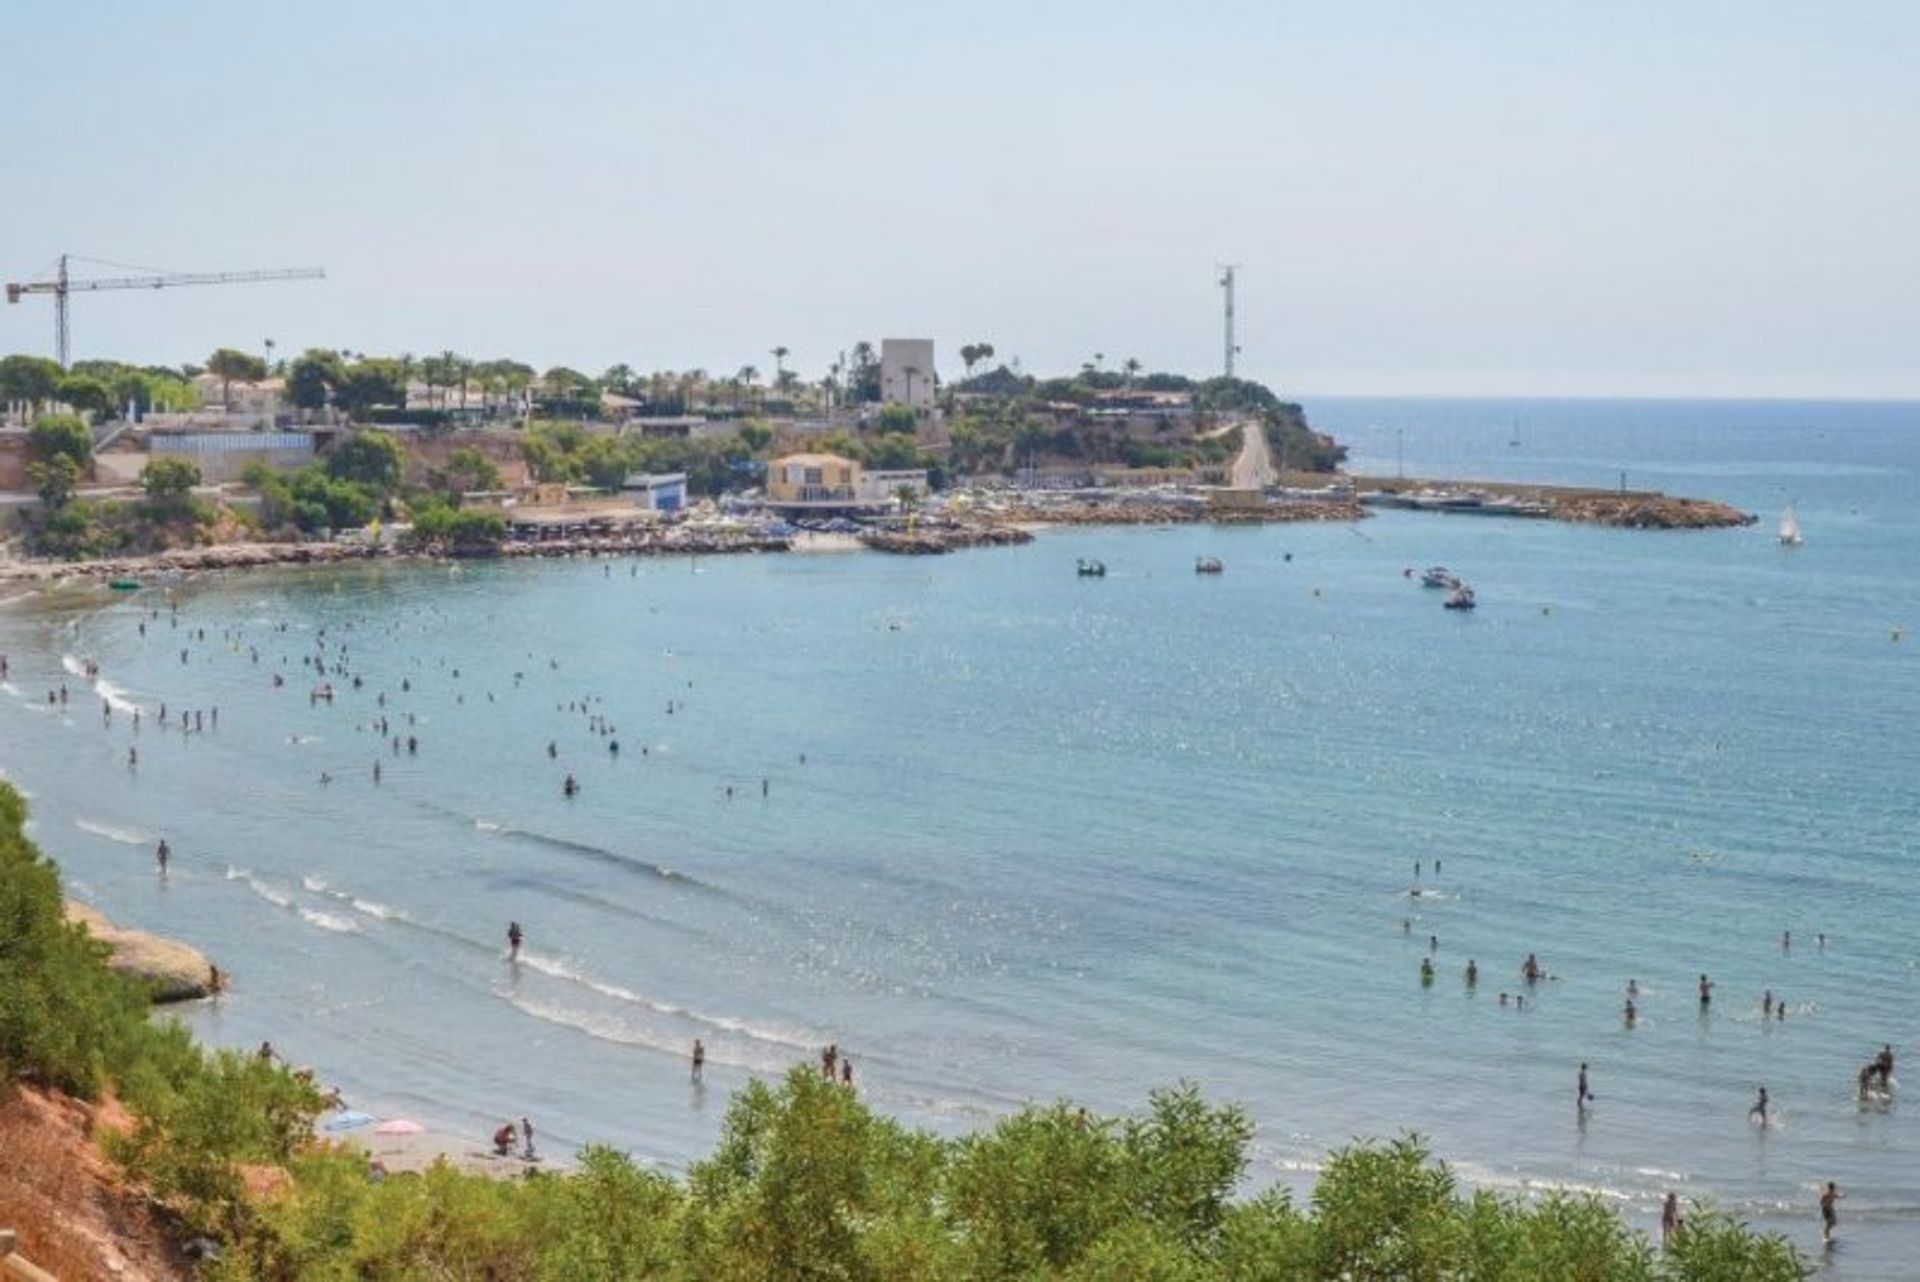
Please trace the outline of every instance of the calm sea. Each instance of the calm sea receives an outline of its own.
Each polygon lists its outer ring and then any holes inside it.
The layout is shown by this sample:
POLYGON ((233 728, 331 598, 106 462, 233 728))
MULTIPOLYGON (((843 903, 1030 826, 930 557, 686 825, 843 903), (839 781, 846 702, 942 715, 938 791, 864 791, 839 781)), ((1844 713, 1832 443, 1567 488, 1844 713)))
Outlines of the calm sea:
POLYGON ((1303 1186, 1327 1152, 1354 1137, 1417 1130, 1468 1179, 1497 1189, 1590 1188, 1646 1224, 1666 1189, 1717 1202, 1817 1249, 1816 1188, 1831 1177, 1848 1193, 1836 1277, 1898 1276, 1920 1246, 1920 1116, 1855 1106, 1854 1073, 1885 1042, 1920 1056, 1920 900, 1912 894, 1920 663, 1920 621, 1920 406, 1856 404, 1339 400, 1307 407, 1370 470, 1627 484, 1728 500, 1764 516, 1754 529, 1645 534, 1481 518, 1391 514, 1356 525, 1058 531, 1026 547, 926 559, 848 555, 337 569, 224 578, 118 599, 84 586, 0 607, 12 674, 0 707, 0 767, 33 795, 37 837, 81 892, 119 919, 198 942, 236 976, 228 997, 187 1017, 206 1038, 243 1047, 267 1038, 365 1107, 476 1136, 527 1111, 556 1146, 604 1140, 675 1168, 712 1146, 730 1089, 840 1044, 876 1106, 943 1131, 976 1126, 1030 1098, 1130 1109, 1154 1086, 1189 1077, 1258 1118, 1254 1180, 1303 1186), (1463 617, 1403 573, 1439 561, 1472 580, 1482 608, 1463 617), (310 701, 314 656, 345 666, 332 703, 310 701), (1505 1009, 1530 950, 1555 977, 1505 1009), (1777 547, 1774 522, 1795 501, 1806 546, 1777 547), (707 1086, 689 1084, 685 1053, 696 1036, 710 1048, 707 1086), (218 707, 218 730, 181 735, 180 712, 218 707), (1581 1122, 1572 1095, 1582 1060, 1599 1099, 1581 1122), (1764 1082, 1776 1120, 1762 1131, 1745 1114, 1764 1082), (521 965, 503 957, 509 919, 528 932, 521 965), (154 877, 152 843, 174 846, 173 876, 154 877), (1639 1026, 1620 1018, 1627 981, 1641 988, 1639 1026), (1694 1001, 1702 971, 1717 984, 1709 1016, 1694 1001), (1104 559, 1107 578, 1076 578, 1080 556, 1104 559), (1199 554, 1222 557, 1224 576, 1195 577, 1199 554), (94 692, 76 671, 90 656, 106 678, 94 692), (1788 1016, 1761 1018, 1768 988, 1788 1016))

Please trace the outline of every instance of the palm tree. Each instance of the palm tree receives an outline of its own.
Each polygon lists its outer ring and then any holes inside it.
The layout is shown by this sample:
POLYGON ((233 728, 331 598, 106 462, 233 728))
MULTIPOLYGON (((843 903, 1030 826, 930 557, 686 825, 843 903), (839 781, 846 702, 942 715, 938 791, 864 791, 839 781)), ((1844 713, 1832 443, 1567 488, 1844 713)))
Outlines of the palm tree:
POLYGON ((1104 360, 1104 352, 1095 352, 1093 358, 1093 367, 1096 372, 1101 372, 1101 367, 1104 360))
POLYGON ((960 347, 959 351, 969 380, 972 376, 973 367, 981 359, 979 346, 973 344, 967 344, 960 347))
POLYGON ((1134 358, 1128 357, 1123 366, 1127 376, 1127 384, 1130 389, 1135 378, 1142 367, 1141 362, 1134 358))
POLYGON ((771 353, 776 359, 776 382, 780 381, 784 373, 784 360, 791 350, 783 345, 771 349, 771 353))
POLYGON ((746 365, 741 368, 736 377, 737 389, 735 403, 737 409, 740 405, 741 395, 744 389, 752 387, 759 376, 757 368, 751 365, 746 365))

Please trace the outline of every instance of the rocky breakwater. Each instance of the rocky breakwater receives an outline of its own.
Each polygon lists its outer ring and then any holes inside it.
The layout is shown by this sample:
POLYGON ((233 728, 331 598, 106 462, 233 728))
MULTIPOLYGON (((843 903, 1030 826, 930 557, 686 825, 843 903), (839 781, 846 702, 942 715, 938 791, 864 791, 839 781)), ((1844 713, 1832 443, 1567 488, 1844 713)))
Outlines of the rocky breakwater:
POLYGON ((1657 494, 1616 494, 1591 492, 1548 497, 1552 519, 1620 528, 1651 530, 1692 530, 1728 528, 1753 524, 1757 517, 1718 501, 1673 497, 1657 494))
POLYGON ((142 576, 226 570, 270 565, 327 564, 368 559, 381 554, 379 549, 364 544, 317 543, 238 543, 179 549, 151 555, 76 562, 26 561, 0 565, 0 580, 45 582, 75 576, 90 578, 140 580, 142 576))
POLYGON ((672 528, 630 535, 592 535, 550 539, 518 540, 477 550, 451 549, 451 556, 549 557, 647 555, 719 555, 791 552, 792 538, 746 530, 708 530, 672 528))
POLYGON ((1189 523, 1256 524, 1325 521, 1359 521, 1371 515, 1355 500, 1264 501, 1255 496, 1246 501, 1233 502, 1137 500, 1016 503, 995 509, 993 519, 1031 525, 1093 526, 1110 525, 1160 525, 1189 523))
POLYGON ((962 548, 1015 545, 1032 542, 1033 534, 1014 525, 974 524, 955 524, 936 526, 924 526, 911 530, 868 530, 858 536, 860 542, 872 550, 905 555, 943 554, 962 548))
POLYGON ((209 996, 214 991, 215 971, 208 957, 193 947, 144 932, 117 926, 91 906, 69 900, 64 907, 68 921, 83 926, 92 937, 110 947, 109 965, 118 972, 146 985, 155 1003, 186 1001, 209 996))

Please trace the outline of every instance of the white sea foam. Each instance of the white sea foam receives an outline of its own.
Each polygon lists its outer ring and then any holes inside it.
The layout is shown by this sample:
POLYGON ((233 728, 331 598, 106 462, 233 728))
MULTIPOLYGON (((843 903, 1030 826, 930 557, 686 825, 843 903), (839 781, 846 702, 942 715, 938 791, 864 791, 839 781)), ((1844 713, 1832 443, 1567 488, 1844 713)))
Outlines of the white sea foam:
POLYGON ((77 817, 74 821, 76 827, 80 830, 119 844, 137 846, 146 844, 147 838, 139 832, 100 821, 77 817))
POLYGON ((322 878, 311 875, 304 875, 302 879, 302 885, 309 891, 315 893, 325 893, 328 889, 328 883, 322 878))
POLYGON ((520 955, 520 962, 531 969, 625 1003, 636 1005, 660 1015, 718 1029, 753 1041, 800 1051, 809 1051, 830 1039, 779 1029, 730 1016, 707 1014, 685 1006, 652 998, 628 988, 598 979, 559 959, 524 951, 520 955))
MULTIPOLYGON (((686 1055, 690 1046, 687 1033, 647 1026, 632 1020, 558 1005, 498 989, 495 994, 520 1011, 542 1021, 578 1031, 597 1040, 661 1052, 678 1058, 686 1055)), ((727 1065, 770 1074, 783 1072, 803 1057, 795 1054, 784 1054, 762 1044, 711 1040, 706 1048, 708 1063, 727 1065)))
POLYGON ((291 909, 294 905, 292 897, 286 892, 253 876, 248 870, 236 868, 229 865, 225 874, 227 880, 240 881, 261 898, 281 909, 291 909))
POLYGON ((298 915, 306 922, 321 929, 337 933, 356 933, 359 929, 358 924, 351 919, 302 906, 298 910, 298 915))
POLYGON ((348 901, 354 909, 368 916, 381 920, 411 920, 405 913, 378 902, 352 896, 348 901))
POLYGON ((114 711, 129 714, 142 710, 141 705, 123 688, 104 678, 97 678, 94 683, 95 690, 114 711))

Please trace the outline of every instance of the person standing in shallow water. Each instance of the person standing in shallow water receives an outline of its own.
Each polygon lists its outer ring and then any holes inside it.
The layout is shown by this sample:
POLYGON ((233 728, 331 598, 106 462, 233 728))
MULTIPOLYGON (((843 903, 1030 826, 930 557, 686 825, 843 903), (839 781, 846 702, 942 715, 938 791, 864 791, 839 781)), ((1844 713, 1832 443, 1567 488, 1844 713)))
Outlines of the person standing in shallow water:
POLYGON ((509 959, 517 962, 523 939, 523 931, 518 921, 511 921, 507 931, 507 938, 509 945, 509 959))
POLYGON ((1584 1112, 1588 1102, 1595 1098, 1589 1090, 1588 1073, 1588 1064, 1583 1061, 1579 1067, 1577 1080, 1576 1099, 1576 1105, 1577 1111, 1584 1112))
POLYGON ((693 1044, 691 1059, 691 1078, 694 1083, 699 1083, 703 1081, 704 1066, 706 1055, 705 1047, 700 1039, 696 1038, 693 1044))
POLYGON ((1837 1203, 1842 1197, 1833 1181, 1828 1181, 1820 1199, 1820 1208, 1823 1226, 1823 1243, 1830 1244, 1834 1241, 1837 1233, 1837 1203))
POLYGON ((1669 1191, 1664 1202, 1661 1219, 1661 1235, 1663 1247, 1670 1246, 1683 1225, 1677 1193, 1669 1191))

